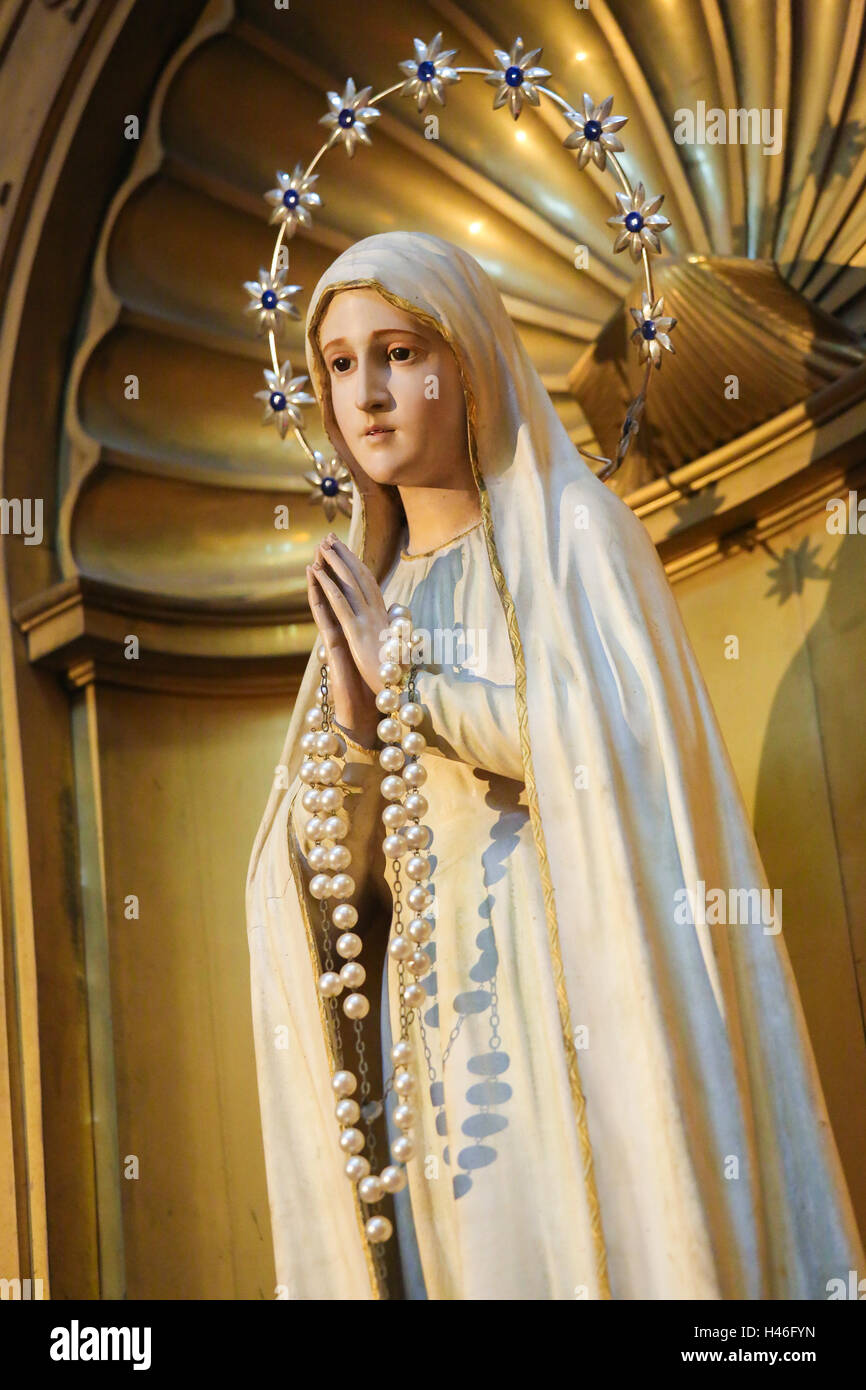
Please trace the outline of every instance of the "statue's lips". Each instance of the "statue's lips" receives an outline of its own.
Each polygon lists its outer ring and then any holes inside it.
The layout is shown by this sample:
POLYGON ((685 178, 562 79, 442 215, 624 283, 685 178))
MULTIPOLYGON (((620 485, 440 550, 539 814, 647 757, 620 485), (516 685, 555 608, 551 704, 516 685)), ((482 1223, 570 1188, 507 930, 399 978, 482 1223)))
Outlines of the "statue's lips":
POLYGON ((377 439, 389 435, 395 431, 391 428, 377 428, 366 432, 364 437, 368 439, 377 439))

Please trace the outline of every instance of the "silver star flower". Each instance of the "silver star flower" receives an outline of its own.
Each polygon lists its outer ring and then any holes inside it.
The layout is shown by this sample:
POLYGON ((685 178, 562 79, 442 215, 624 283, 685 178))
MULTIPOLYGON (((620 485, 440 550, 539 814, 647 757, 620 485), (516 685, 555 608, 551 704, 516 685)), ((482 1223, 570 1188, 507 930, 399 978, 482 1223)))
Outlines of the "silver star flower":
POLYGON ((302 289, 301 285, 284 285, 283 279, 287 272, 284 268, 279 270, 273 279, 268 271, 259 267, 259 280, 244 282, 244 287, 252 297, 250 301, 245 307, 245 312, 252 312, 258 314, 258 326, 260 334, 271 330, 278 332, 284 320, 281 315, 297 320, 301 317, 299 309, 288 298, 302 289))
POLYGON ((608 225, 621 225, 621 230, 613 246, 613 253, 621 252, 628 245, 632 259, 637 262, 641 257, 643 247, 651 254, 660 254, 661 246, 656 230, 660 232, 671 225, 668 219, 657 212, 664 198, 663 193, 651 201, 647 200, 643 183, 639 181, 632 196, 619 192, 615 195, 620 205, 620 213, 607 219, 608 225))
POLYGON ((644 363, 648 358, 654 367, 660 368, 662 356, 660 346, 675 354, 675 350, 667 334, 677 324, 677 319, 672 317, 660 317, 663 310, 663 297, 661 296, 651 305, 645 290, 642 294, 642 309, 630 307, 630 311, 637 325, 631 336, 631 341, 640 343, 639 363, 644 363))
POLYGON ((285 438, 290 423, 300 428, 303 422, 302 405, 315 405, 315 397, 299 388, 309 378, 305 375, 291 376, 291 363, 287 360, 282 365, 278 374, 266 368, 264 374, 269 389, 254 393, 256 398, 265 401, 264 424, 276 422, 281 438, 285 438))
POLYGON ((621 464, 627 453, 633 439, 639 432, 639 423, 643 413, 646 397, 642 390, 630 404, 622 428, 616 458, 617 467, 621 464))
POLYGON ((327 466, 321 451, 315 450, 314 455, 314 463, 315 471, 310 470, 303 475, 306 481, 311 484, 309 503, 323 507, 327 520, 331 521, 338 510, 350 516, 352 508, 352 480, 348 469, 336 457, 332 457, 327 466))
POLYGON ((614 133, 626 123, 628 116, 610 116, 614 96, 610 96, 602 103, 596 107, 588 93, 583 93, 584 116, 575 111, 565 112, 565 119, 576 128, 562 141, 565 148, 578 150, 578 169, 583 169, 591 158, 602 172, 606 167, 607 151, 624 151, 624 145, 614 133))
POLYGON ((348 155, 353 157, 356 141, 371 146, 371 139, 366 127, 367 122, 374 120, 380 115, 379 110, 364 104, 372 91, 372 86, 368 86, 357 92, 351 76, 347 81, 342 98, 335 92, 327 92, 327 99, 331 109, 327 114, 320 118, 319 123, 332 128, 328 148, 342 138, 348 155))
POLYGON ((281 221, 285 222, 287 235, 292 236, 299 225, 309 228, 313 223, 308 208, 322 206, 322 199, 312 188, 319 176, 314 174, 305 179, 303 164, 297 163, 291 175, 283 171, 277 171, 278 187, 269 191, 264 195, 266 200, 274 206, 268 225, 281 221))
POLYGON ((512 46, 510 53, 500 50, 494 50, 495 59, 500 65, 500 69, 486 73, 483 81, 499 87, 493 105, 494 110, 502 106, 508 101, 512 116, 516 121, 521 113, 523 98, 535 106, 540 106, 540 96, 534 84, 541 79, 550 76, 550 72, 540 67, 529 66, 541 54, 542 49, 538 48, 524 55, 524 46, 522 38, 518 37, 512 46))
POLYGON ((428 46, 418 39, 413 39, 416 58, 400 62, 398 66, 408 79, 399 91, 398 96, 416 96, 418 113, 423 113, 428 103, 431 93, 441 106, 446 105, 445 86, 461 81, 459 75, 448 63, 457 53, 457 49, 439 52, 443 33, 439 31, 428 46))

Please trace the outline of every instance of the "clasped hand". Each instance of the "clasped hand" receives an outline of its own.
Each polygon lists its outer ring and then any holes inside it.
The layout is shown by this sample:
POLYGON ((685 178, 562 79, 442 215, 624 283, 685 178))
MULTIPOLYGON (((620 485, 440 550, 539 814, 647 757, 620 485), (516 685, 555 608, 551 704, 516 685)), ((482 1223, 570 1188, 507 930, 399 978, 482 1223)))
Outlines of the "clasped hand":
POLYGON ((317 548, 314 562, 306 571, 311 612, 326 650, 329 667, 329 682, 336 721, 366 743, 372 743, 380 716, 375 704, 375 695, 381 687, 380 677, 382 634, 389 626, 389 617, 379 585, 369 569, 333 532, 317 548))

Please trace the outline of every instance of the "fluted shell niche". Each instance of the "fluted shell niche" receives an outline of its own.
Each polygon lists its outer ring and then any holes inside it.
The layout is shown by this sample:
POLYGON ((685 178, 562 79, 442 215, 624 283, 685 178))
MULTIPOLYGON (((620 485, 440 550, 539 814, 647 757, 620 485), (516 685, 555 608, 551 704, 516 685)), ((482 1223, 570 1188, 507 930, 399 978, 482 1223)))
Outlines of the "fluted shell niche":
MULTIPOLYGON (((657 292, 676 319, 675 352, 654 375, 645 416, 612 486, 627 499, 860 366, 864 319, 862 183, 866 89, 849 7, 835 3, 758 9, 746 3, 594 0, 590 8, 475 0, 460 7, 389 2, 359 9, 349 0, 277 10, 269 0, 241 0, 221 31, 191 44, 157 89, 137 164, 107 218, 95 267, 91 306, 75 368, 76 445, 60 517, 64 572, 198 607, 306 609, 305 567, 327 523, 303 476, 311 465, 295 439, 262 427, 257 392, 269 361, 266 337, 258 336, 242 285, 269 264, 275 236, 265 195, 282 171, 308 162, 323 141, 327 91, 342 92, 348 76, 378 92, 402 78, 398 64, 440 30, 458 65, 489 68, 520 34, 551 74, 548 84, 580 109, 585 90, 597 101, 613 94, 629 179, 664 197, 663 255, 652 259, 657 292), (679 143, 681 112, 700 102, 706 110, 753 107, 781 114, 782 153, 766 153, 760 144, 679 143), (742 387, 733 405, 723 391, 726 375, 736 370, 742 387)), ((332 149, 318 167, 322 205, 288 243, 301 320, 289 323, 280 337, 280 359, 305 372, 302 323, 306 297, 332 258, 359 237, 399 228, 429 231, 468 248, 491 275, 573 441, 593 452, 613 456, 626 407, 640 384, 629 307, 640 303, 640 265, 613 250, 616 182, 590 162, 583 170, 563 141, 572 128, 552 103, 524 104, 519 120, 493 106, 494 88, 467 74, 421 116, 412 98, 388 97, 371 131, 373 148, 332 149), (425 138, 424 114, 438 117, 437 139, 425 138)), ((311 406, 304 420, 311 443, 330 457, 331 447, 311 406)))

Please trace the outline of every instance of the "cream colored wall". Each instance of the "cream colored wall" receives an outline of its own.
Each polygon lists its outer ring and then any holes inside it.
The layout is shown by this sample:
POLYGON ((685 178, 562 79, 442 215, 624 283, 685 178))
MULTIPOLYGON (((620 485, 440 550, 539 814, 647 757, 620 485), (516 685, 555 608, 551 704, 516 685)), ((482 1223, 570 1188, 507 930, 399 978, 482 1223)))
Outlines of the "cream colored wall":
POLYGON ((674 590, 706 680, 740 782, 772 888, 781 888, 784 936, 795 971, 833 1125, 861 1228, 866 1230, 866 1043, 863 1023, 866 959, 866 857, 862 848, 866 808, 866 752, 862 732, 866 652, 866 537, 828 535, 824 512, 772 538, 769 547, 729 559, 677 584, 674 590), (727 636, 739 638, 739 659, 725 658, 727 636))

